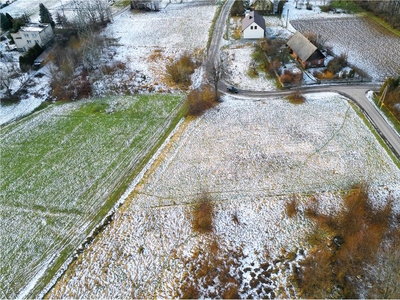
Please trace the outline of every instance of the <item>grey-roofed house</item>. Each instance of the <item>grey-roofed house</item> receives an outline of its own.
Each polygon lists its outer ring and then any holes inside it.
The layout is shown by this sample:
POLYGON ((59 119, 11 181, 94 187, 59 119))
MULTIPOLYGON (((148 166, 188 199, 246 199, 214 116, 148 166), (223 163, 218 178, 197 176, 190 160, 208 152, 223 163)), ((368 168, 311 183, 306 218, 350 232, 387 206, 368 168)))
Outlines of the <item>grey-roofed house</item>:
POLYGON ((265 35, 266 26, 265 25, 265 21, 263 17, 262 17, 254 11, 250 11, 245 17, 242 21, 242 32, 243 38, 248 39, 256 39, 263 38, 265 35))
POLYGON ((324 66, 324 62, 325 58, 324 54, 303 35, 297 31, 287 42, 287 44, 290 49, 292 56, 299 61, 303 68, 314 67, 319 67, 324 66))

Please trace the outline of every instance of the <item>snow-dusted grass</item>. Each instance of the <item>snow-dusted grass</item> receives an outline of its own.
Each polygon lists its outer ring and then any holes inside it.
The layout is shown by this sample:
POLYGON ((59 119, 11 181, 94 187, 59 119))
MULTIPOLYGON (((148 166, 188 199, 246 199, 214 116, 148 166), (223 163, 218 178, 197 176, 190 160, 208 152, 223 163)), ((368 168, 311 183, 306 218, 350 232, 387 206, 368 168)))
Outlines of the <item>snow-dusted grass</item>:
POLYGON ((0 135, 1 171, 0 185, 1 243, 1 265, 0 284, 1 298, 13 298, 44 268, 48 268, 45 275, 51 274, 55 265, 63 262, 83 241, 93 228, 101 220, 129 183, 133 175, 139 171, 144 161, 176 120, 177 107, 181 102, 181 96, 161 95, 117 97, 68 104, 56 105, 3 128, 0 135), (60 260, 52 260, 62 253, 60 260))
MULTIPOLYGON (((136 79, 129 83, 137 91, 145 91, 145 92, 170 90, 165 81, 165 69, 166 65, 186 52, 191 54, 205 49, 208 38, 208 32, 217 7, 216 5, 199 6, 187 4, 171 3, 164 9, 158 12, 127 11, 114 18, 112 26, 108 26, 103 35, 118 39, 118 45, 110 50, 108 56, 104 57, 104 64, 113 61, 120 61, 126 63, 130 75, 136 73, 136 79)), ((110 78, 106 76, 99 81, 96 88, 100 94, 102 87, 107 88, 116 82, 115 77, 110 78)))
MULTIPOLYGON (((153 169, 136 189, 129 200, 116 214, 113 222, 79 258, 50 293, 52 298, 121 298, 180 297, 179 287, 188 280, 196 281, 195 275, 196 265, 204 263, 211 241, 217 241, 220 255, 226 262, 234 257, 235 263, 229 274, 241 282, 238 291, 240 297, 260 297, 277 296, 288 298, 296 296, 287 281, 292 268, 303 255, 297 249, 308 249, 307 235, 312 228, 310 221, 299 216, 288 218, 284 207, 294 193, 298 196, 301 210, 313 194, 317 200, 319 212, 328 213, 341 210, 343 192, 356 182, 368 182, 372 188, 375 201, 380 204, 390 192, 396 198, 400 197, 400 174, 399 170, 345 98, 331 93, 307 95, 305 103, 295 106, 285 99, 271 99, 257 101, 226 97, 220 105, 194 121, 187 121, 171 142, 153 169), (192 230, 190 209, 205 191, 214 203, 214 235, 197 234, 192 230), (259 287, 253 287, 262 272, 268 278, 264 290, 256 291, 259 287)), ((218 279, 211 284, 197 286, 201 291, 210 295, 218 288, 218 279)), ((399 203, 395 203, 394 211, 400 212, 399 203)))
POLYGON ((333 52, 337 55, 344 53, 348 55, 348 62, 362 69, 375 80, 383 80, 387 77, 398 76, 400 68, 400 51, 396 51, 400 48, 400 38, 376 22, 362 17, 347 18, 317 19, 291 21, 291 24, 297 29, 303 33, 308 32, 312 32, 320 36, 325 39, 327 44, 332 46, 333 52))
POLYGON ((222 51, 222 55, 224 66, 223 79, 241 89, 248 90, 252 90, 267 91, 276 89, 276 84, 274 80, 269 78, 267 74, 261 71, 255 78, 249 76, 248 74, 251 67, 254 63, 252 58, 252 54, 255 48, 253 44, 242 44, 240 45, 227 47, 222 51))

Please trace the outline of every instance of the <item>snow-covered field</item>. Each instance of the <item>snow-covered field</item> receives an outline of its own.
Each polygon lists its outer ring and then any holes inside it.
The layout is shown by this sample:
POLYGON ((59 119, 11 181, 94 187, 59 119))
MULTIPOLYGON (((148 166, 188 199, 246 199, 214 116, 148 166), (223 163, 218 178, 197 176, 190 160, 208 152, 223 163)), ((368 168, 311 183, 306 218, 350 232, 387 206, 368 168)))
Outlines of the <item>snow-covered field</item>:
MULTIPOLYGON (((313 194, 322 213, 331 213, 340 209, 342 191, 359 182, 369 182, 377 203, 385 202, 385 196, 392 192, 397 200, 400 196, 400 171, 346 99, 334 93, 308 95, 305 104, 295 105, 283 99, 253 100, 225 97, 224 102, 195 121, 186 121, 168 146, 161 159, 134 192, 129 200, 116 214, 113 222, 78 260, 51 292, 51 298, 123 298, 178 297, 182 295, 180 289, 183 283, 193 280, 195 266, 207 256, 208 246, 212 240, 218 241, 219 254, 227 260, 234 255, 237 268, 230 271, 231 276, 241 276, 239 295, 243 297, 266 297, 273 295, 286 298, 295 296, 287 281, 291 268, 297 262, 279 261, 284 253, 294 252, 299 260, 302 256, 298 249, 307 250, 307 234, 311 229, 310 222, 300 217, 289 219, 285 211, 285 204, 293 194, 299 194, 303 208, 313 194), (208 193, 215 205, 213 234, 202 235, 192 232, 190 208, 203 192, 208 193), (257 291, 251 281, 265 270, 269 272, 268 291, 257 291)), ((216 278, 213 285, 198 285, 205 295, 212 295, 212 290, 222 289, 216 278)), ((397 201, 394 210, 400 213, 400 205, 397 201)))
MULTIPOLYGON (((77 125, 76 129, 70 128, 70 111, 66 108, 78 107, 80 103, 54 107, 17 124, 11 124, 2 130, 2 146, 9 146, 17 140, 30 146, 18 150, 18 155, 25 158, 15 162, 18 166, 13 170, 10 163, 10 176, 2 178, 2 199, 9 201, 13 200, 19 208, 13 212, 14 205, 3 203, 1 208, 2 218, 2 235, 15 246, 9 247, 2 242, 2 273, 0 278, 2 297, 15 297, 28 282, 40 281, 43 269, 48 267, 66 246, 69 252, 75 250, 88 233, 86 229, 92 225, 94 217, 113 188, 120 180, 112 177, 118 174, 122 175, 127 169, 129 164, 137 161, 135 155, 118 157, 139 142, 134 136, 145 134, 147 121, 156 126, 151 132, 152 136, 159 134, 165 127, 159 123, 164 112, 158 112, 158 118, 144 120, 145 115, 133 119, 143 122, 139 127, 130 127, 123 123, 116 128, 103 128, 93 124, 94 119, 83 118, 83 123, 77 125), (18 161, 22 162, 26 158, 34 159, 24 166, 18 165, 18 161), (18 174, 17 169, 23 173, 11 184, 8 180, 18 174), (44 134, 43 129, 49 130, 54 139, 49 138, 49 134, 44 134), (90 136, 88 127, 92 126, 94 136, 90 136), (110 153, 102 149, 103 146, 112 148, 110 153), (72 140, 77 143, 78 149, 71 145, 72 140), (92 216, 88 218, 81 215, 85 212, 92 216), (115 171, 105 171, 114 166, 115 171), (80 207, 84 202, 90 207, 80 207), (105 182, 101 183, 107 176, 111 176, 105 182), (100 189, 95 188, 99 183, 100 189)), ((119 39, 118 45, 113 47, 112 61, 124 61, 131 69, 140 73, 145 80, 136 84, 143 87, 147 84, 157 85, 157 81, 162 79, 166 62, 186 51, 192 52, 197 48, 205 48, 208 36, 208 31, 217 6, 191 6, 186 3, 180 4, 171 3, 167 8, 158 13, 147 13, 128 11, 114 18, 113 23, 108 26, 104 34, 119 39), (152 61, 149 57, 155 50, 159 50, 160 56, 152 61)), ((2 106, 2 123, 23 115, 23 110, 33 109, 37 96, 32 94, 31 101, 26 100, 15 106, 2 106)), ((118 111, 127 108, 116 100, 110 109, 118 111)), ((7 160, 2 150, 2 165, 12 158, 11 149, 7 160)), ((146 142, 151 143, 155 141, 150 135, 146 142)), ((139 150, 138 154, 146 152, 148 147, 139 150)), ((2 171, 6 173, 4 164, 2 171)), ((104 85, 108 84, 105 77, 104 85)), ((97 88, 101 89, 101 83, 97 88)))
MULTIPOLYGON (((305 237, 311 228, 308 219, 286 217, 285 204, 293 193, 298 194, 304 207, 311 194, 315 195, 323 212, 339 210, 341 203, 341 192, 352 184, 365 181, 371 184, 377 202, 383 201, 389 192, 400 198, 399 170, 346 100, 335 94, 308 95, 306 103, 296 106, 281 98, 256 101, 226 97, 223 103, 196 121, 184 122, 146 179, 137 188, 125 205, 116 213, 114 221, 78 259, 49 295, 54 298, 121 298, 180 297, 179 287, 181 283, 191 281, 191 272, 204 258, 211 240, 218 240, 221 257, 235 258, 237 266, 231 273, 242 274, 241 297, 295 296, 286 281, 295 260, 289 264, 279 262, 284 252, 294 252, 299 260, 303 256, 297 249, 308 249, 305 237), (191 229, 190 207, 203 191, 210 194, 215 206, 214 235, 197 235, 191 229), (269 272, 269 289, 256 293, 251 283, 255 276, 263 276, 269 272)), ((29 193, 38 190, 34 180, 40 174, 31 170, 25 177, 29 184, 14 183, 12 193, 1 199, 16 199, 20 206, 1 205, 2 227, 13 242, 1 245, 8 258, 2 261, 8 271, 1 273, 2 297, 15 297, 29 281, 34 285, 58 253, 59 245, 48 245, 64 236, 73 238, 71 252, 83 240, 89 219, 82 220, 82 211, 95 212, 98 206, 75 207, 82 185, 91 184, 109 161, 92 161, 79 154, 98 153, 97 136, 87 139, 78 132, 83 125, 75 130, 60 133, 56 140, 68 147, 55 156, 60 162, 47 162, 48 155, 43 155, 39 168, 48 171, 43 178, 57 178, 40 192, 47 195, 29 193), (75 149, 74 158, 68 158, 69 140, 77 138, 90 148, 75 149), (83 226, 78 233, 65 232, 74 221, 83 226), (51 193, 57 182, 62 190, 51 193), (97 170, 88 167, 90 161, 97 170), (62 204, 54 208, 53 201, 62 204), (73 197, 62 200, 65 195, 73 197), (16 248, 7 247, 14 243, 16 248)), ((125 75, 134 74, 133 91, 170 91, 163 80, 165 64, 185 51, 205 48, 209 28, 217 6, 192 6, 186 3, 172 3, 160 12, 126 12, 114 18, 103 34, 118 39, 118 44, 107 51, 104 61, 126 63, 129 68, 125 75)), ((239 47, 226 41, 227 80, 244 89, 273 90, 275 84, 264 78, 251 79, 247 74, 252 50, 250 46, 239 47)), ((53 123, 33 116, 24 128, 29 131, 19 140, 41 138, 41 129, 53 123)), ((117 128, 99 133, 101 137, 117 136, 119 147, 134 142, 128 132, 139 130, 122 125, 117 128)), ((282 18, 266 17, 271 35, 289 36, 294 28, 285 29, 285 14, 282 18)), ((323 18, 328 15, 318 11, 294 10, 292 0, 284 7, 290 9, 290 20, 302 17, 323 18)), ((96 84, 96 93, 103 94, 124 76, 105 77, 96 84)), ((51 121, 69 118, 63 108, 55 108, 39 116, 53 113, 51 121)), ((13 111, 13 118, 21 115, 16 107, 1 107, 1 121, 13 111)), ((218 288, 218 279, 213 284, 202 288, 205 293, 218 288)), ((55 0, 42 0, 46 6, 58 5, 55 0)), ((25 5, 39 6, 35 1, 25 1, 25 5)), ((110 191, 105 188, 96 192, 106 194, 110 191)), ((28 154, 35 145, 25 148, 28 154)), ((400 211, 398 203, 394 210, 400 211)))

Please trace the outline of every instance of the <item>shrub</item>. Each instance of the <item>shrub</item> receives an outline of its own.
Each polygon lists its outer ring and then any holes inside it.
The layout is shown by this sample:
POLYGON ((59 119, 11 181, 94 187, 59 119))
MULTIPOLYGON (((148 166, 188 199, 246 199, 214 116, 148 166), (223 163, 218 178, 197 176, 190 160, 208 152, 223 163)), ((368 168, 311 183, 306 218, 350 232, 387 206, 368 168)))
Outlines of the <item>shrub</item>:
POLYGON ((295 273, 296 283, 302 293, 302 297, 331 298, 357 298, 361 296, 357 283, 361 282, 357 279, 366 277, 366 264, 372 264, 377 258, 376 254, 389 228, 389 221, 392 215, 392 209, 391 202, 381 209, 374 209, 368 197, 367 187, 358 184, 352 188, 344 198, 344 208, 336 215, 327 215, 319 214, 316 209, 310 209, 306 215, 316 221, 313 240, 317 243, 311 250, 309 255, 301 264, 301 268, 295 273), (322 232, 328 236, 328 239, 321 236, 322 232))
POLYGON ((336 57, 330 61, 329 62, 327 66, 327 70, 335 74, 342 70, 343 68, 347 66, 347 54, 343 53, 340 56, 336 57))
POLYGON ((315 71, 313 75, 319 79, 331 79, 335 77, 334 73, 332 71, 326 70, 322 72, 315 71))
POLYGON ((328 5, 321 5, 320 8, 322 12, 328 12, 332 10, 332 6, 330 4, 328 5))
POLYGON ((203 194, 200 200, 196 205, 193 211, 192 216, 192 222, 193 230, 197 232, 202 233, 211 232, 213 229, 213 206, 210 199, 207 194, 203 194))
POLYGON ((188 116, 199 116, 209 109, 217 105, 218 96, 211 85, 203 85, 198 89, 192 90, 189 94, 186 100, 186 108, 188 116))
POLYGON ((232 17, 236 16, 240 16, 244 15, 245 8, 244 5, 243 1, 234 1, 233 5, 232 5, 230 13, 232 17))
POLYGON ((196 66, 195 62, 192 61, 188 53, 184 53, 178 60, 167 64, 166 69, 166 76, 167 80, 173 83, 178 85, 183 88, 187 88, 191 84, 191 80, 190 75, 194 73, 196 66))
POLYGON ((302 73, 301 71, 285 70, 283 74, 279 77, 281 82, 284 84, 299 84, 302 79, 302 73))
POLYGON ((287 215, 291 218, 295 216, 297 213, 298 206, 296 196, 293 195, 286 204, 285 207, 286 207, 286 211, 287 215))
POLYGON ((293 93, 288 96, 290 103, 297 104, 301 104, 305 102, 305 99, 300 90, 301 89, 296 89, 293 93))

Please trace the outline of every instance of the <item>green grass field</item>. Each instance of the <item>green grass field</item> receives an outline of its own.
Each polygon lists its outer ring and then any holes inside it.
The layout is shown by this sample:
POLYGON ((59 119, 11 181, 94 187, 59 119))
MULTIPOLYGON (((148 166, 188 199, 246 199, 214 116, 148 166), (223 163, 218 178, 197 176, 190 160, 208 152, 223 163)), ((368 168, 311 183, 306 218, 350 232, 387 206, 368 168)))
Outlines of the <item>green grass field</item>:
POLYGON ((118 97, 55 105, 2 128, 0 132, 1 173, 0 180, 0 211, 1 249, 0 298, 15 298, 29 282, 34 282, 31 296, 36 296, 51 279, 57 270, 76 248, 84 242, 85 238, 105 216, 140 170, 180 119, 181 96, 163 95, 142 95, 140 96, 118 97))

